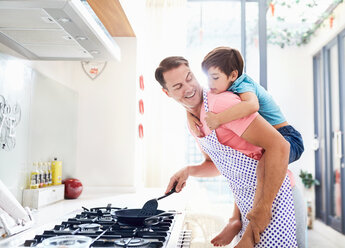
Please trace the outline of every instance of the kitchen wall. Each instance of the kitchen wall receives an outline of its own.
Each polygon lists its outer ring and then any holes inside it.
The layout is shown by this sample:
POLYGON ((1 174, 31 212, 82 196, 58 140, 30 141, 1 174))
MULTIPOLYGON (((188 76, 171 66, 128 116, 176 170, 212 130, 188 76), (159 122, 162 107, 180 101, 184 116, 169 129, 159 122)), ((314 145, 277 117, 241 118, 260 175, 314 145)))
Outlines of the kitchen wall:
POLYGON ((115 38, 121 49, 121 61, 109 61, 104 70, 96 79, 92 80, 85 74, 80 61, 69 62, 49 61, 33 62, 33 67, 49 77, 58 79, 63 84, 76 91, 79 95, 78 106, 77 153, 77 164, 74 176, 81 180, 84 186, 115 187, 128 191, 134 190, 137 175, 135 165, 140 168, 140 161, 136 161, 136 149, 137 135, 136 118, 137 108, 136 90, 138 86, 136 38, 126 38, 119 37, 115 38))
MULTIPOLYGON (((135 144, 138 142, 136 120, 137 106, 136 91, 138 83, 136 49, 136 38, 115 38, 122 50, 122 58, 120 62, 114 61, 109 61, 104 70, 94 81, 85 74, 80 61, 38 61, 16 60, 27 69, 29 75, 22 78, 25 87, 16 94, 23 94, 18 97, 23 103, 23 119, 17 136, 20 141, 15 150, 9 153, 0 151, 0 179, 4 181, 20 200, 21 190, 25 186, 24 181, 27 166, 33 161, 44 160, 56 156, 63 161, 63 177, 74 177, 80 179, 85 187, 115 187, 119 189, 129 191, 133 190, 140 180, 135 180, 140 176, 135 167, 136 164, 140 169, 140 161, 136 155, 138 151, 135 144)), ((2 46, 0 52, 7 54, 17 55, 7 48, 2 46)), ((0 77, 0 94, 9 88, 9 83, 4 87, 0 77)), ((3 61, 8 61, 9 57, 4 55, 3 61)), ((17 98, 13 91, 10 95, 17 98)), ((4 75, 8 75, 7 69, 4 75)))
POLYGON ((16 197, 20 202, 22 189, 27 187, 28 180, 28 175, 31 168, 32 162, 45 161, 51 160, 55 156, 63 160, 65 166, 64 175, 73 174, 76 166, 77 110, 78 96, 75 91, 60 84, 56 81, 43 75, 29 65, 28 61, 6 55, 8 50, 4 47, 0 47, 0 95, 4 96, 10 105, 19 104, 21 109, 21 119, 16 129, 16 145, 14 149, 10 151, 0 150, 0 178, 16 197))
MULTIPOLYGON (((328 19, 326 19, 324 25, 311 37, 311 41, 306 45, 299 47, 286 47, 282 49, 280 47, 268 45, 268 88, 271 93, 279 104, 287 118, 288 122, 295 126, 302 134, 305 146, 305 151, 301 159, 291 165, 290 167, 298 179, 300 169, 307 170, 314 173, 315 169, 314 152, 312 148, 312 142, 314 138, 314 118, 313 113, 314 109, 313 100, 313 78, 312 57, 326 44, 331 40, 340 32, 345 29, 345 17, 343 14, 345 11, 345 4, 341 3, 334 11, 334 21, 332 29, 329 26, 328 19)), ((305 196, 310 199, 314 199, 314 195, 312 191, 308 191, 305 196)))

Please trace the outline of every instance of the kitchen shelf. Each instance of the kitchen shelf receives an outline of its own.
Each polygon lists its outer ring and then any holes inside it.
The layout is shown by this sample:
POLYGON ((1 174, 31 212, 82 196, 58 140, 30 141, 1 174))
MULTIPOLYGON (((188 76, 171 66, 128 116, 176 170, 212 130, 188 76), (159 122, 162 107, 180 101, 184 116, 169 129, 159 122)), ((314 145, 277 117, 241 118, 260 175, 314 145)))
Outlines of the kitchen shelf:
POLYGON ((60 184, 62 185, 58 185, 41 188, 35 189, 24 189, 23 194, 23 205, 24 207, 29 206, 27 207, 38 209, 43 206, 44 206, 60 201, 64 199, 64 192, 65 184, 60 184))

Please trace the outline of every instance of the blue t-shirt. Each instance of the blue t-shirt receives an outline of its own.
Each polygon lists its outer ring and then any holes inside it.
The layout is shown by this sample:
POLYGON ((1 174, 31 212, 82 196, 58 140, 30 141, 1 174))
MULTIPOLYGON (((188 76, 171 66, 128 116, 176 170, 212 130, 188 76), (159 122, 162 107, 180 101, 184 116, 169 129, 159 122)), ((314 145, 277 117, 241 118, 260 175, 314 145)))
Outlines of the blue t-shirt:
POLYGON ((286 120, 281 111, 279 107, 275 102, 270 94, 260 85, 253 81, 248 75, 244 73, 229 87, 228 91, 235 93, 253 92, 257 96, 259 103, 259 114, 265 119, 272 125, 276 125, 286 121, 286 120))

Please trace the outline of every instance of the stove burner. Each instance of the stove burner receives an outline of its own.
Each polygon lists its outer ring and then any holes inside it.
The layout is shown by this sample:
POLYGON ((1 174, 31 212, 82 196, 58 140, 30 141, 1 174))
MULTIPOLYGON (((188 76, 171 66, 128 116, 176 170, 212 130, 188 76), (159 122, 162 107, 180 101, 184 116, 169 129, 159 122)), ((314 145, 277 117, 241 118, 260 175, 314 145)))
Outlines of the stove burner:
POLYGON ((115 212, 119 209, 126 209, 124 208, 114 208, 109 203, 106 207, 92 208, 89 209, 85 208, 74 217, 69 218, 60 224, 54 226, 54 228, 50 230, 46 230, 41 234, 37 234, 33 239, 25 241, 24 246, 40 246, 44 240, 52 237, 69 235, 67 236, 78 235, 88 237, 92 239, 91 247, 115 247, 141 248, 146 247, 165 248, 170 236, 171 231, 175 222, 175 213, 167 213, 148 219, 147 225, 121 224, 115 212))
POLYGON ((146 245, 150 242, 141 238, 122 238, 122 239, 115 241, 115 244, 120 246, 123 247, 136 247, 146 245))
POLYGON ((87 223, 85 224, 81 224, 77 226, 82 230, 80 231, 97 231, 99 230, 101 226, 100 224, 92 223, 87 223))

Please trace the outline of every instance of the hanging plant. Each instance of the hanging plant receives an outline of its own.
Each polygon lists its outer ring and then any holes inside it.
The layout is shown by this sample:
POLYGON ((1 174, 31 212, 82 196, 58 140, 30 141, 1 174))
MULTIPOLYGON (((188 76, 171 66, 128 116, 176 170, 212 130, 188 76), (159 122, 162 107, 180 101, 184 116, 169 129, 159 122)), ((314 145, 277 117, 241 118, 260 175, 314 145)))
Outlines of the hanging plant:
POLYGON ((272 17, 268 17, 267 39, 268 43, 278 45, 283 48, 287 45, 290 46, 298 46, 309 43, 311 37, 314 33, 327 18, 329 18, 329 27, 332 28, 334 19, 333 10, 344 0, 332 0, 325 6, 323 1, 322 3, 315 0, 296 0, 292 1, 284 0, 268 0, 268 5, 272 13, 272 17), (316 10, 324 7, 326 6, 325 11, 317 16, 316 21, 315 20, 316 10), (289 13, 294 18, 289 21, 289 13))

